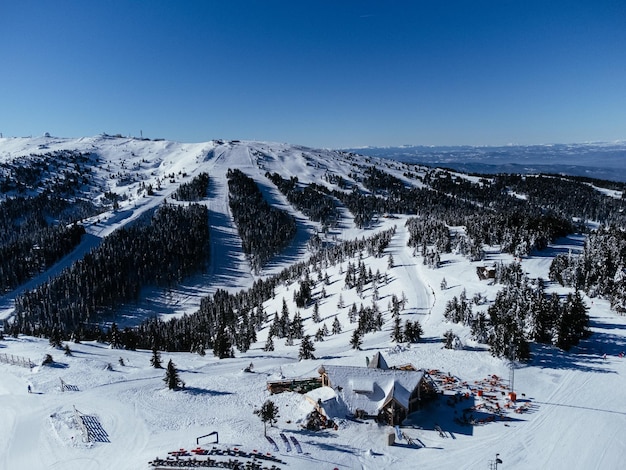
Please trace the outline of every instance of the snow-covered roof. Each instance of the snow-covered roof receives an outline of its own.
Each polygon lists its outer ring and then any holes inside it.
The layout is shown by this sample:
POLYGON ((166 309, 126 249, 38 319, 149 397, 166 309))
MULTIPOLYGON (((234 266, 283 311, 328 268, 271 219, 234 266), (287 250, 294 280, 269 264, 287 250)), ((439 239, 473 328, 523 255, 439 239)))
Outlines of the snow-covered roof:
POLYGON ((368 367, 371 368, 385 369, 389 369, 389 367, 386 361, 383 356, 380 352, 376 352, 371 361, 369 362, 368 367))
POLYGON ((424 371, 411 371, 365 367, 330 365, 323 365, 324 370, 328 377, 330 385, 335 392, 338 399, 343 402, 349 411, 363 410, 368 414, 373 415, 377 414, 379 410, 393 399, 405 408, 409 409, 409 399, 413 391, 424 377, 424 371))

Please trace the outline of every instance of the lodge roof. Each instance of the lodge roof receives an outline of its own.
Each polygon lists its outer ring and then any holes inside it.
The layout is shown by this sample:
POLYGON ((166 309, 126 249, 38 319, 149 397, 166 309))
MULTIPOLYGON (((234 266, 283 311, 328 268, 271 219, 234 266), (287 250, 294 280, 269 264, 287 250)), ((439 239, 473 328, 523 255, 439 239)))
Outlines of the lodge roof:
POLYGON ((409 399, 413 391, 420 383, 424 376, 424 371, 417 371, 350 366, 324 365, 322 370, 327 376, 330 384, 336 395, 346 406, 351 411, 361 410, 370 415, 376 415, 380 409, 389 403, 392 399, 405 408, 409 410, 409 399))

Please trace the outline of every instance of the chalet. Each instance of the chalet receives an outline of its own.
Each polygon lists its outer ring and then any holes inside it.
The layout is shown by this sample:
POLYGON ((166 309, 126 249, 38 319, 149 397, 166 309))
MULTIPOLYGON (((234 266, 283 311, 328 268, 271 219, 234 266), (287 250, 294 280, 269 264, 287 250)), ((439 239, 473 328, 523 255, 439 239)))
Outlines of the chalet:
POLYGON ((490 279, 494 279, 496 275, 496 267, 494 266, 480 266, 476 268, 476 269, 478 277, 482 280, 490 279))
POLYGON ((382 355, 378 354, 368 363, 368 367, 328 365, 321 366, 319 370, 324 390, 318 389, 313 395, 324 395, 324 402, 318 398, 318 405, 329 418, 337 416, 353 415, 357 418, 372 419, 390 425, 400 424, 409 414, 419 409, 423 399, 433 392, 433 388, 424 371, 389 368, 382 355))

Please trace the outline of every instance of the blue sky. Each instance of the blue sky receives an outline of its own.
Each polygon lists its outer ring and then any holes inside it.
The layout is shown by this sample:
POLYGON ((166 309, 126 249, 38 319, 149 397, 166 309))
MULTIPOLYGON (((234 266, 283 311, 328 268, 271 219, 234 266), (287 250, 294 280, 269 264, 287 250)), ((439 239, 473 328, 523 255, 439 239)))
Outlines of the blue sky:
POLYGON ((274 1, 234 0, 176 1, 4 0, 0 9, 0 131, 5 136, 41 135, 45 132, 66 137, 90 136, 104 132, 194 142, 220 138, 280 141, 317 147, 381 146, 409 144, 432 145, 486 145, 626 140, 626 3, 622 0, 416 1, 274 1))

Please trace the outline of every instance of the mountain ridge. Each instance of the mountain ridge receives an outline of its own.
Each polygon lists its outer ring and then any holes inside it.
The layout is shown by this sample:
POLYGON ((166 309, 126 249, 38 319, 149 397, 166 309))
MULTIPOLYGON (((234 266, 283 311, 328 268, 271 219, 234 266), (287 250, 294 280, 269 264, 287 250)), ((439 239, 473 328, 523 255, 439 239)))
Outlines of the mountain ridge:
MULTIPOLYGON (((470 184, 478 184, 479 178, 459 173, 451 173, 370 156, 360 156, 353 152, 314 149, 282 143, 216 140, 193 144, 105 135, 72 139, 49 137, 0 139, 0 162, 6 165, 11 161, 22 159, 26 161, 36 155, 49 155, 67 150, 91 156, 95 160, 82 163, 91 182, 78 190, 77 197, 97 202, 102 211, 79 221, 89 236, 83 244, 81 253, 96 246, 98 241, 120 228, 135 222, 167 201, 172 201, 172 196, 180 185, 189 181, 202 172, 208 172, 213 184, 204 203, 221 228, 212 230, 213 246, 230 247, 228 251, 214 248, 209 272, 218 281, 210 282, 212 287, 199 290, 205 294, 214 292, 221 285, 231 286, 232 290, 250 287, 256 278, 277 273, 285 266, 313 253, 307 245, 311 237, 321 233, 322 227, 292 206, 266 175, 273 172, 297 179, 299 185, 317 184, 329 191, 338 188, 334 177, 340 177, 344 186, 374 198, 376 193, 365 186, 368 168, 378 168, 391 175, 407 187, 430 188, 432 184, 426 183, 427 175, 452 175, 457 182, 466 181, 470 184), (253 179, 270 205, 294 215, 298 228, 298 235, 287 251, 265 266, 256 276, 242 250, 228 202, 227 173, 230 168, 237 168, 253 179)), ((342 217, 326 236, 336 239, 353 239, 367 232, 356 225, 354 216, 343 202, 338 205, 342 217)), ((18 291, 0 296, 0 311, 5 319, 10 315, 12 299, 24 290, 23 286, 18 291)), ((61 265, 66 266, 80 255, 76 252, 61 265)), ((61 171, 51 175, 51 179, 64 177, 61 171)), ((198 299, 191 303, 197 308, 198 299)), ((75 167, 82 171, 79 162, 75 167)))

